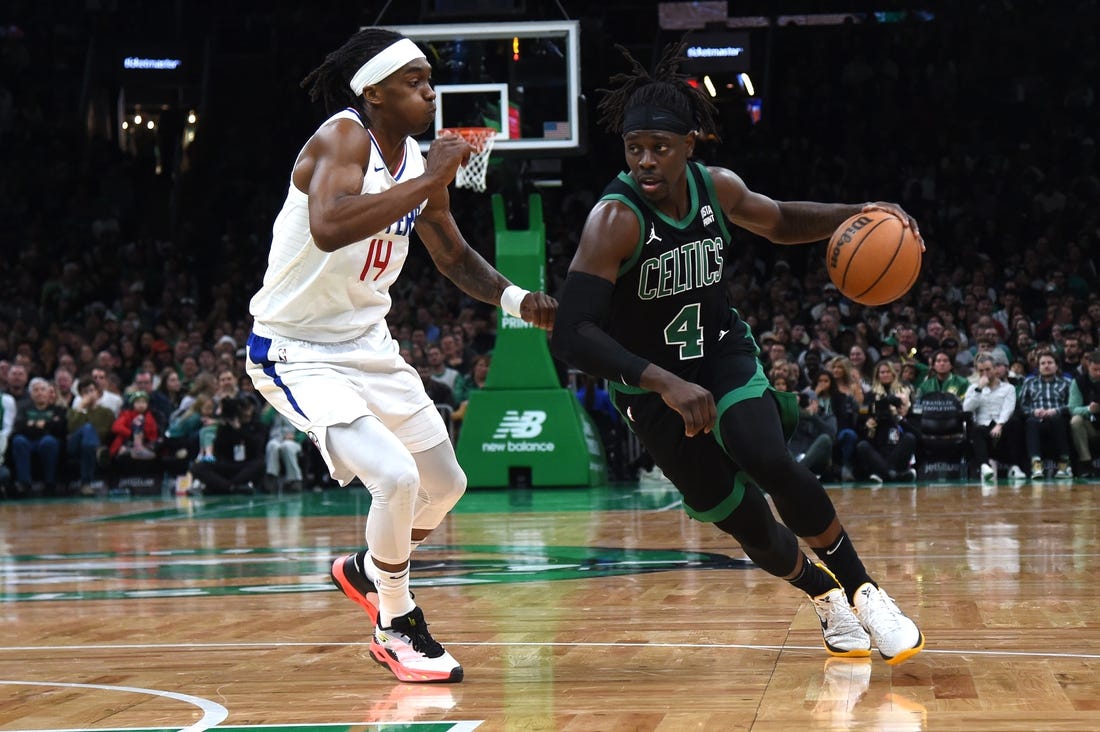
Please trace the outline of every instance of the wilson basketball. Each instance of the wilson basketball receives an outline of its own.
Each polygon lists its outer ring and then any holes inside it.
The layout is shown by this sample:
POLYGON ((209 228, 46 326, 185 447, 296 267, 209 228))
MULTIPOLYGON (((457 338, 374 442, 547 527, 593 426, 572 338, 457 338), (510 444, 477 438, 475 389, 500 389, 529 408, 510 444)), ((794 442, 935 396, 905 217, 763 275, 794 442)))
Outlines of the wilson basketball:
POLYGON ((831 280, 842 294, 851 300, 869 306, 883 305, 898 299, 908 292, 919 276, 922 260, 921 246, 911 229, 903 226, 899 218, 884 211, 875 210, 853 216, 841 224, 831 237, 827 250, 826 265, 831 280))

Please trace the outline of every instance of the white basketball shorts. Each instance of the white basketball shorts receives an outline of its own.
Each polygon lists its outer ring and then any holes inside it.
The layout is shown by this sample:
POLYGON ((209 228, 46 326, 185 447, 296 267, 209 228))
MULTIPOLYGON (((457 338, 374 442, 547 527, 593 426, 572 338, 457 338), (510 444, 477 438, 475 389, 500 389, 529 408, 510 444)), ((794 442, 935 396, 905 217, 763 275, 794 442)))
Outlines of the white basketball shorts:
POLYGON ((318 343, 285 338, 257 327, 247 341, 247 372, 259 393, 298 429, 307 434, 320 450, 333 477, 344 486, 355 476, 329 454, 325 433, 329 427, 351 423, 362 416, 374 416, 401 441, 411 453, 423 452, 449 439, 445 424, 425 390, 420 375, 400 355, 398 346, 391 338, 386 323, 374 324, 363 336, 353 340, 335 343, 318 343))

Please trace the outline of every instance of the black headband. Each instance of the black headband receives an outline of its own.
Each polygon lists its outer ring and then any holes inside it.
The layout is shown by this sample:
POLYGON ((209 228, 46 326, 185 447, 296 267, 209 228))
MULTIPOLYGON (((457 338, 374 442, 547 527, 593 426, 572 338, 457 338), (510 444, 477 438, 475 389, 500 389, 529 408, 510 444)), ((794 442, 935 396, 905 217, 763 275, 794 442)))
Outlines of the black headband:
POLYGON ((671 132, 677 134, 686 134, 692 131, 695 127, 693 120, 686 118, 678 112, 654 105, 642 104, 626 110, 623 122, 623 134, 640 130, 657 130, 671 132))

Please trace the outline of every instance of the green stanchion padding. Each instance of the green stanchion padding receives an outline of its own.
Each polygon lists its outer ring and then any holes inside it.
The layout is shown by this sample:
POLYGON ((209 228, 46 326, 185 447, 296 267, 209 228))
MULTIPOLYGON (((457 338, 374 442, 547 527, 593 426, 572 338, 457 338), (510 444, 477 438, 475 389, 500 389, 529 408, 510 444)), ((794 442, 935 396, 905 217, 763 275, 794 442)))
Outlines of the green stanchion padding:
MULTIPOLYGON (((485 388, 501 389, 559 388, 560 383, 549 352, 546 332, 498 309, 498 331, 493 353, 493 363, 485 388)), ((533 193, 528 200, 529 220, 528 229, 512 230, 507 228, 503 197, 494 193, 492 201, 496 246, 496 268, 515 284, 531 291, 545 291, 545 226, 543 218, 541 196, 533 193)))
MULTIPOLYGON (((484 388, 471 394, 455 451, 472 488, 517 485, 528 480, 531 486, 589 486, 607 481, 606 457, 598 432, 571 390, 561 387, 550 355, 546 332, 499 311, 498 331, 489 375, 484 388)), ((494 194, 492 201, 496 238, 496 268, 514 283, 531 291, 545 290, 545 233, 541 197, 534 193, 528 198, 529 222, 527 230, 508 230, 502 197, 494 194)))
POLYGON ((606 459, 598 432, 576 397, 566 388, 491 391, 487 388, 471 393, 456 452, 471 487, 504 487, 515 484, 518 470, 532 486, 589 486, 607 482, 606 459))

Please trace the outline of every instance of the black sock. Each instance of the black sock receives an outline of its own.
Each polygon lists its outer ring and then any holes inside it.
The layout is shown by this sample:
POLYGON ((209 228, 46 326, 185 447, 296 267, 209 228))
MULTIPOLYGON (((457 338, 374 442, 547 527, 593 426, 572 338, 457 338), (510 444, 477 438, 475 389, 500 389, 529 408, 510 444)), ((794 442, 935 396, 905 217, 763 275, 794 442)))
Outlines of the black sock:
POLYGON ((853 601, 855 592, 862 584, 870 582, 877 587, 868 574, 853 545, 845 530, 842 529, 836 541, 829 547, 813 548, 815 553, 826 567, 833 573, 844 588, 850 602, 853 601))
POLYGON ((801 590, 812 597, 817 597, 839 586, 837 581, 830 575, 812 562, 804 553, 802 571, 795 578, 788 580, 793 586, 801 590))

